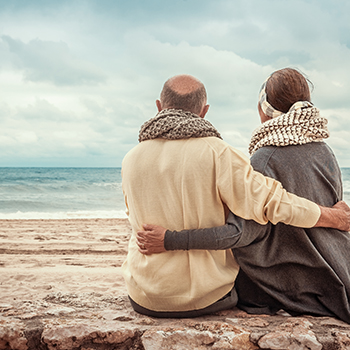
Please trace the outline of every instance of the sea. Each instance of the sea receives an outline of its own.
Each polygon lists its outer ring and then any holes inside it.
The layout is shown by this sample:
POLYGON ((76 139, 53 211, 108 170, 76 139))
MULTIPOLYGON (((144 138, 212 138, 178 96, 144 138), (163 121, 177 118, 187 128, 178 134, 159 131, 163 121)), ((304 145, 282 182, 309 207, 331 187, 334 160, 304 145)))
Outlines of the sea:
POLYGON ((121 168, 41 168, 37 167, 29 168, 18 168, 0 168, 0 219, 51 219, 84 218, 126 218, 125 205, 122 190, 121 168))
MULTIPOLYGON (((125 205, 122 190, 121 168, 18 168, 0 168, 0 219, 51 219, 84 218, 126 218, 125 205)), ((342 168, 344 200, 350 205, 350 168, 342 168)))

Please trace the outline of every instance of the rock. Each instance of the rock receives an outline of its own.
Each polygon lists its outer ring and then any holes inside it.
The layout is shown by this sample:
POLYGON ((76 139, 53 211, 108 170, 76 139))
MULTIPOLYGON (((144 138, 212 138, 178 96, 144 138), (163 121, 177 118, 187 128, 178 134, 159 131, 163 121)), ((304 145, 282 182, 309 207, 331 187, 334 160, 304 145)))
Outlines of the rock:
POLYGON ((7 349, 15 350, 28 350, 27 344, 27 340, 24 335, 24 331, 25 327, 23 323, 16 320, 5 320, 2 318, 0 318, 0 350, 9 350, 7 349))
POLYGON ((65 307, 55 307, 57 308, 52 308, 46 311, 47 316, 48 315, 57 316, 66 315, 72 313, 74 313, 76 310, 73 308, 65 307))
POLYGON ((330 327, 338 327, 348 329, 350 330, 350 325, 340 320, 339 320, 332 318, 326 318, 322 320, 321 319, 320 325, 330 327))
POLYGON ((87 350, 108 349, 131 350, 154 350, 158 349, 177 350, 185 349, 196 350, 223 350, 227 349, 240 350, 270 349, 275 350, 350 350, 350 325, 336 319, 327 317, 292 317, 279 314, 274 316, 262 315, 250 315, 238 309, 227 310, 203 317, 190 319, 158 319, 138 314, 133 311, 126 297, 107 296, 95 293, 70 294, 57 293, 48 295, 44 300, 28 301, 17 301, 5 307, 0 317, 0 350, 87 350))
POLYGON ((332 334, 334 338, 334 342, 338 344, 339 344, 339 349, 344 350, 350 350, 350 332, 345 332, 347 333, 340 331, 333 331, 332 334))
POLYGON ((166 330, 159 329, 147 331, 145 333, 142 337, 142 343, 145 349, 146 350, 159 350, 163 349, 182 350, 204 348, 205 345, 212 344, 216 341, 212 334, 208 331, 201 331, 199 332, 192 329, 187 330, 183 328, 177 329, 173 328, 166 330))
POLYGON ((33 319, 40 316, 40 314, 36 312, 31 312, 33 313, 28 313, 20 315, 19 318, 22 320, 26 320, 33 319))
POLYGON ((317 339, 314 333, 309 328, 314 325, 305 318, 289 318, 287 321, 277 326, 275 330, 263 336, 259 339, 258 344, 262 349, 272 349, 281 350, 285 349, 292 350, 322 350, 322 345, 317 339))
POLYGON ((226 349, 249 350, 253 350, 259 348, 249 341, 249 333, 245 330, 229 324, 225 322, 188 322, 184 321, 182 327, 174 327, 164 328, 160 327, 154 328, 145 332, 142 337, 142 344, 146 350, 171 349, 176 350, 199 349, 226 349))
POLYGON ((263 349, 278 349, 280 350, 285 349, 289 349, 289 348, 291 344, 290 334, 288 332, 282 331, 280 332, 275 332, 269 333, 263 336, 258 342, 259 347, 263 349))
POLYGON ((112 310, 106 310, 108 311, 103 311, 100 313, 102 317, 106 320, 113 320, 117 321, 126 322, 133 321, 135 318, 129 315, 124 312, 116 311, 112 310))
POLYGON ((68 322, 61 322, 64 324, 55 324, 47 325, 43 332, 42 337, 43 342, 46 344, 49 350, 66 350, 78 348, 78 350, 81 346, 88 347, 93 347, 94 344, 107 344, 114 345, 122 343, 134 337, 136 333, 136 329, 126 328, 122 327, 119 323, 115 322, 91 321, 89 322, 85 321, 81 322, 73 321, 68 322))
POLYGON ((9 310, 13 308, 13 306, 9 304, 0 304, 0 311, 1 313, 9 310))
POLYGON ((242 321, 241 319, 237 319, 227 318, 227 322, 236 324, 239 323, 240 323, 249 327, 255 327, 264 328, 268 326, 269 324, 269 323, 266 319, 258 318, 254 318, 248 319, 243 322, 242 321))

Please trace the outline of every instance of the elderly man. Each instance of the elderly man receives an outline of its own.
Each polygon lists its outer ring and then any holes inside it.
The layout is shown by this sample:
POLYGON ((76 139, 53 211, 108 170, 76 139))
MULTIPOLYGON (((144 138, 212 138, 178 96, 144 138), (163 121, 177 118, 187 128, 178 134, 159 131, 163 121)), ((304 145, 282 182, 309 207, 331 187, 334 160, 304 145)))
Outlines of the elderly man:
POLYGON ((225 224, 227 208, 244 219, 252 219, 261 224, 282 222, 299 227, 325 226, 343 229, 349 227, 345 217, 335 216, 340 212, 335 209, 327 209, 285 191, 280 183, 253 170, 247 157, 223 141, 218 131, 204 118, 208 110, 206 92, 202 83, 190 75, 180 75, 169 79, 164 85, 160 98, 156 103, 159 113, 141 127, 139 138, 140 143, 125 156, 122 167, 124 195, 133 232, 129 244, 129 251, 123 266, 123 272, 132 305, 136 311, 150 316, 163 317, 193 317, 233 307, 237 302, 237 296, 233 287, 239 268, 230 250, 223 251, 203 250, 181 251, 170 251, 160 254, 144 255, 139 252, 135 233, 141 229, 143 223, 155 223, 173 230, 213 227, 225 224))

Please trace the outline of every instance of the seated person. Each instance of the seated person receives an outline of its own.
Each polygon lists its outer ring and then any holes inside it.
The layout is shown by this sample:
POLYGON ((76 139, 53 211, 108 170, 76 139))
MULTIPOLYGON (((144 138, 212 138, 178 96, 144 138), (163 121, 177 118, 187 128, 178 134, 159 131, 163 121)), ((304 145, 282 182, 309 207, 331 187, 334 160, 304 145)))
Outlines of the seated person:
MULTIPOLYGON (((350 237, 348 232, 327 228, 310 228, 306 229, 286 225, 282 223, 262 225, 250 220, 244 220, 230 213, 225 226, 195 230, 169 231, 156 225, 144 225, 145 231, 138 232, 138 244, 142 253, 148 254, 170 250, 211 249, 218 250, 231 248, 240 268, 235 284, 239 299, 237 306, 250 313, 260 313, 273 314, 282 308, 292 315, 305 314, 336 317, 350 324, 350 307, 349 303, 350 291, 350 237)), ((341 172, 331 148, 322 140, 328 137, 327 120, 319 115, 319 111, 310 101, 310 92, 308 83, 304 76, 294 69, 287 68, 274 72, 263 85, 260 93, 258 107, 262 125, 254 131, 249 148, 253 168, 265 175, 279 180, 287 191, 306 198, 324 206, 331 206, 342 199, 342 189, 341 172)), ((339 202, 339 207, 346 206, 344 202, 339 202)))

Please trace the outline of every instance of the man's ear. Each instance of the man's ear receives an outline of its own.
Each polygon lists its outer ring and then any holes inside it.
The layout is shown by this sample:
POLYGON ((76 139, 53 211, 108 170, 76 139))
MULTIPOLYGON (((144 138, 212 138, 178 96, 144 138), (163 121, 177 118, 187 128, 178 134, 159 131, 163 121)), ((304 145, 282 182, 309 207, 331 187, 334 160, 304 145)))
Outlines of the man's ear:
POLYGON ((162 109, 161 102, 161 101, 157 99, 156 101, 156 105, 159 113, 162 109))
POLYGON ((202 110, 199 116, 202 118, 204 118, 207 113, 209 109, 209 105, 205 105, 202 110))

